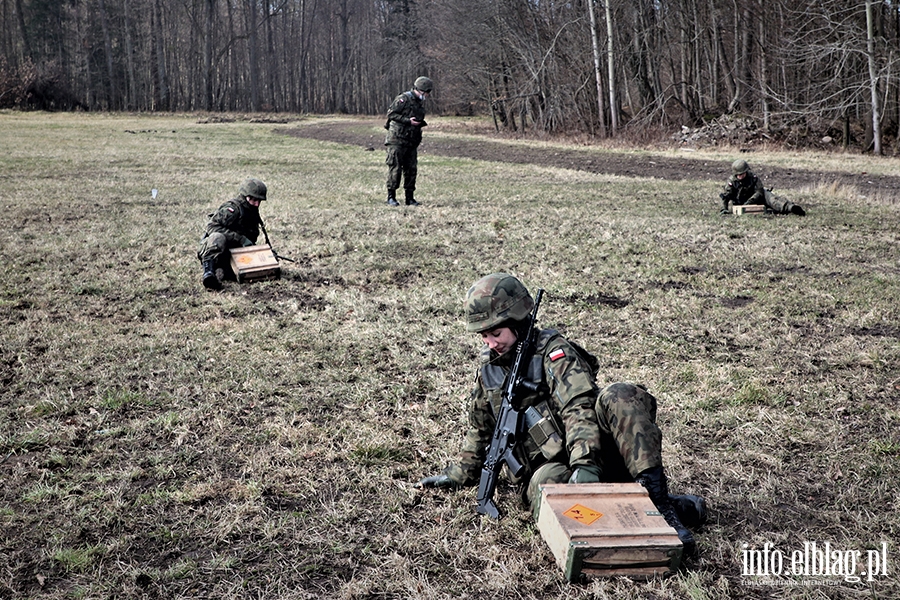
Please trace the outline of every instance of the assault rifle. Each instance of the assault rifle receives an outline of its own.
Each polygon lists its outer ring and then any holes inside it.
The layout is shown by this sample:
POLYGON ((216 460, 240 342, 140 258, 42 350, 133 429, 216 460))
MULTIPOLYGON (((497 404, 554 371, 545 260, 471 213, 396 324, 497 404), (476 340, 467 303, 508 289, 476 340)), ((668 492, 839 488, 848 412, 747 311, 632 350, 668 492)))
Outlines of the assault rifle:
POLYGON ((504 462, 510 471, 516 477, 520 475, 525 467, 516 457, 514 453, 524 432, 524 412, 518 408, 519 390, 523 387, 533 392, 537 389, 536 385, 525 380, 529 363, 536 344, 535 326, 537 314, 544 290, 540 288, 536 295, 534 306, 528 321, 527 332, 523 340, 519 340, 513 364, 504 384, 501 396, 501 404, 498 412, 490 446, 482 470, 477 497, 478 503, 477 512, 495 519, 499 518, 499 512, 493 498, 499 473, 504 462))
POLYGON ((259 220, 259 224, 263 232, 266 243, 270 248, 274 257, 280 260, 285 260, 291 262, 295 262, 294 260, 287 257, 281 256, 276 252, 270 241, 264 224, 260 218, 259 220))

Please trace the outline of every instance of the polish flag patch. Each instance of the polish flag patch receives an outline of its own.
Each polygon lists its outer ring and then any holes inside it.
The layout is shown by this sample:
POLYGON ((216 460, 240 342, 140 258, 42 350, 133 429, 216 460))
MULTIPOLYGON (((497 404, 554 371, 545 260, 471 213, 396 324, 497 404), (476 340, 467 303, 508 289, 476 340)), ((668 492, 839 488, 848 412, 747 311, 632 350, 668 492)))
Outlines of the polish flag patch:
POLYGON ((565 358, 565 351, 561 348, 556 350, 555 350, 549 354, 549 357, 552 363, 560 359, 565 358))

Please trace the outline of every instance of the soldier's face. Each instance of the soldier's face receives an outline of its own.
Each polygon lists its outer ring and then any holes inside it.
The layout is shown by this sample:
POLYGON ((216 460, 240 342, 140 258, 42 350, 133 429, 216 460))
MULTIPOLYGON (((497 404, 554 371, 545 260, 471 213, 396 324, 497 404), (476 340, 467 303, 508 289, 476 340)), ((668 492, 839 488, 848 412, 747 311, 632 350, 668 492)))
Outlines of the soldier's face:
POLYGON ((487 346, 499 355, 503 355, 516 345, 517 338, 516 334, 511 328, 505 327, 495 329, 486 331, 481 333, 482 339, 487 346))
POLYGON ((246 197, 248 203, 252 206, 257 207, 259 207, 261 202, 260 200, 249 196, 246 197))
POLYGON ((743 180, 746 176, 746 172, 744 172, 742 173, 736 174, 737 179, 739 180, 743 180))

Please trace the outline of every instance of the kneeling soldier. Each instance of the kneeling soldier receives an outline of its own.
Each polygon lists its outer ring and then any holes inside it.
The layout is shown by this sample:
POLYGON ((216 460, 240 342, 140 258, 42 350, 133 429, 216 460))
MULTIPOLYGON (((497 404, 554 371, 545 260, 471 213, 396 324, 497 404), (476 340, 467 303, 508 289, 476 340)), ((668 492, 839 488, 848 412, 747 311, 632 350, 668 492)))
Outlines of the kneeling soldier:
POLYGON ((214 290, 221 289, 221 281, 216 272, 218 267, 226 271, 231 268, 228 264, 231 248, 250 246, 255 244, 259 234, 260 217, 259 212, 260 203, 266 200, 267 188, 263 181, 251 178, 244 181, 239 189, 239 196, 222 204, 216 212, 210 214, 205 234, 200 243, 198 254, 203 270, 202 281, 205 288, 214 290))

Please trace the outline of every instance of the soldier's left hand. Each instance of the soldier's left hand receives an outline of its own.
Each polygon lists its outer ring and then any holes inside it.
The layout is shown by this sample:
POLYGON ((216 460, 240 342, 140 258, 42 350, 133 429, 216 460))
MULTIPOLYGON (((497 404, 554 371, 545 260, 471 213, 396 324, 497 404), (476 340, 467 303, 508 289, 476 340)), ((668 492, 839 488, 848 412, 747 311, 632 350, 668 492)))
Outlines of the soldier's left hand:
POLYGON ((415 484, 415 488, 449 488, 455 485, 448 475, 442 473, 434 476, 425 477, 415 484))

